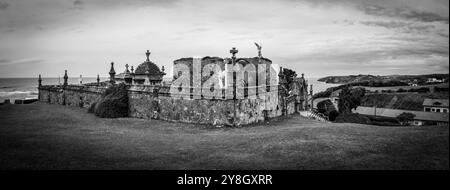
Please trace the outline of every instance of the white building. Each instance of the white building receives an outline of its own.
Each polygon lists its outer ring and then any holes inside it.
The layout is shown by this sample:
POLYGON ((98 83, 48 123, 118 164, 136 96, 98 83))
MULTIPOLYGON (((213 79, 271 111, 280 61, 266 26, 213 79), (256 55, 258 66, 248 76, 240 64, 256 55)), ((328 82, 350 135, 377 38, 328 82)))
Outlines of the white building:
POLYGON ((408 110, 392 109, 384 108, 366 107, 360 106, 353 110, 354 113, 358 113, 364 115, 368 115, 382 117, 396 118, 399 115, 403 113, 411 113, 415 115, 415 116, 412 121, 408 122, 412 125, 418 126, 425 125, 431 125, 448 126, 449 122, 449 114, 445 113, 428 112, 408 110))
POLYGON ((427 112, 439 112, 448 113, 449 111, 449 100, 447 99, 432 99, 426 98, 423 103, 424 111, 427 112))
POLYGON ((440 83, 444 82, 444 79, 429 78, 428 78, 427 82, 429 83, 440 82, 440 83))

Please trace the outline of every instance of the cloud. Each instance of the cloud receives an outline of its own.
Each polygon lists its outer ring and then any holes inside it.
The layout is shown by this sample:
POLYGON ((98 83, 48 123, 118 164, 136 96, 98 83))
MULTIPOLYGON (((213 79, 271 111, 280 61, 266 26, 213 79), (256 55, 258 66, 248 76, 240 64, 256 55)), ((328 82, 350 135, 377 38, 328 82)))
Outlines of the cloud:
POLYGON ((44 60, 40 59, 30 58, 26 58, 28 59, 18 59, 14 60, 6 59, 0 59, 0 66, 11 65, 30 65, 44 62, 44 60))
POLYGON ((449 19, 448 17, 445 17, 435 13, 420 11, 413 10, 405 8, 388 8, 376 5, 372 5, 364 6, 366 5, 362 5, 357 7, 365 13, 365 14, 377 16, 386 17, 400 18, 410 20, 425 22, 443 22, 448 23, 449 19))
POLYGON ((4 10, 8 8, 10 5, 10 4, 6 2, 0 1, 0 10, 4 10))
POLYGON ((371 26, 376 26, 385 28, 390 29, 397 29, 403 32, 408 33, 414 32, 419 33, 425 33, 432 32, 430 31, 436 27, 434 25, 418 23, 419 22, 413 22, 393 21, 360 21, 359 23, 364 25, 371 26))
POLYGON ((79 0, 75 0, 73 3, 75 9, 82 9, 84 3, 82 2, 84 1, 79 0))
POLYGON ((64 67, 75 73, 93 76, 106 70, 109 62, 113 61, 120 65, 127 63, 135 66, 142 62, 142 51, 148 49, 155 52, 152 56, 155 62, 170 70, 173 60, 182 57, 195 56, 229 56, 228 51, 230 47, 239 47, 239 56, 255 56, 256 51, 253 45, 255 41, 264 45, 263 54, 278 64, 295 69, 309 75, 322 76, 330 72, 358 73, 370 69, 374 71, 384 71, 388 68, 404 68, 396 71, 405 73, 412 71, 419 72, 424 69, 434 68, 438 71, 443 62, 448 56, 448 6, 441 5, 446 1, 432 0, 427 1, 419 0, 300 0, 295 1, 257 0, 247 0, 232 2, 213 0, 194 1, 182 0, 155 0, 151 1, 137 0, 122 1, 116 0, 98 0, 94 1, 78 0, 57 1, 53 0, 15 0, 8 11, 0 11, 0 57, 12 60, 0 60, 0 64, 8 64, 11 69, 15 63, 19 69, 34 61, 22 60, 25 52, 27 57, 40 57, 47 61, 40 65, 49 66, 44 71, 59 73, 64 67), (48 64, 48 60, 58 60, 54 62, 48 64))

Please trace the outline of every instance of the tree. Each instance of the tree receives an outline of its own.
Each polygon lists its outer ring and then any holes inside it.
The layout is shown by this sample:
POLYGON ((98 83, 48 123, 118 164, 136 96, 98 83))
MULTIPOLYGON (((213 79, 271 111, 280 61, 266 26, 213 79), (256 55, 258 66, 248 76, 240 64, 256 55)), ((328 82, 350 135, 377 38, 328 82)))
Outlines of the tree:
POLYGON ((291 70, 292 69, 283 68, 283 75, 287 76, 286 77, 286 80, 289 85, 297 75, 295 71, 291 70))
POLYGON ((93 103, 87 112, 93 112, 97 116, 103 118, 107 118, 128 117, 128 95, 127 86, 123 83, 119 83, 121 84, 111 86, 105 90, 101 97, 99 101, 94 104, 93 103))
POLYGON ((354 109, 361 105, 361 101, 365 94, 365 89, 363 88, 352 88, 344 87, 339 95, 339 97, 338 108, 340 113, 352 113, 352 109, 354 109))
POLYGON ((407 125, 409 121, 413 121, 413 120, 416 115, 408 112, 404 112, 396 117, 398 121, 399 121, 401 125, 407 125))

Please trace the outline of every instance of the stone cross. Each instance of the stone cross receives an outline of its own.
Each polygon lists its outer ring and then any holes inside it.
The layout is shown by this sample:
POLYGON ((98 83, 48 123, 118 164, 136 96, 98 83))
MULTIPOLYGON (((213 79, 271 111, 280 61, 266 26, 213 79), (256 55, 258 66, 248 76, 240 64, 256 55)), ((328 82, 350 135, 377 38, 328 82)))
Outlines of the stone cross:
POLYGON ((232 58, 235 59, 236 58, 235 54, 239 52, 238 51, 234 46, 230 51, 231 55, 232 53, 232 58))
POLYGON ((98 86, 100 82, 100 78, 98 73, 97 78, 97 84, 98 86))
POLYGON ((131 67, 131 73, 135 72, 134 71, 134 67, 132 65, 131 67))
POLYGON ((147 57, 146 61, 149 61, 149 57, 151 53, 150 53, 148 49, 146 53, 146 59, 147 57))

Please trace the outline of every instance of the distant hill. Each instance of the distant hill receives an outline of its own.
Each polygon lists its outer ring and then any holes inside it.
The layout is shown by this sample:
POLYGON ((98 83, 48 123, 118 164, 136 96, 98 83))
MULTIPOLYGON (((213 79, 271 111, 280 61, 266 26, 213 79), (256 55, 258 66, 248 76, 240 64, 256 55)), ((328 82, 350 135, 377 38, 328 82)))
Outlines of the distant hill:
POLYGON ((449 74, 437 74, 415 75, 388 75, 384 76, 376 75, 378 76, 370 75, 363 75, 359 75, 337 76, 329 76, 318 79, 318 81, 327 83, 340 84, 357 83, 361 86, 399 86, 408 85, 409 82, 415 82, 419 84, 426 84, 429 78, 434 78, 439 80, 443 80, 448 82, 449 78, 449 74))

